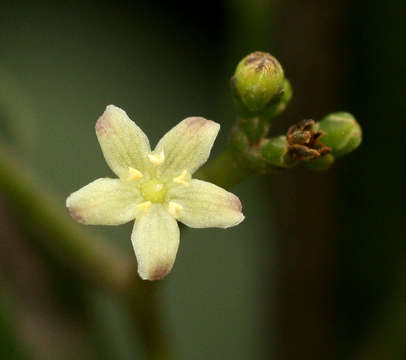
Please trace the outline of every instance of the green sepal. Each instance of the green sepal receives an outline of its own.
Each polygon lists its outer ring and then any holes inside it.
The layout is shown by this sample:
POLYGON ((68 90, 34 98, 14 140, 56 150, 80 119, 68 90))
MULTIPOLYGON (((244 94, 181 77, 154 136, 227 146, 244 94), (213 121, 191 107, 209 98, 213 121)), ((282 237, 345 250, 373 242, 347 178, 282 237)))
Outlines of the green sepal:
POLYGON ((303 161, 302 164, 305 167, 312 170, 321 171, 327 170, 334 162, 335 160, 334 156, 332 154, 328 154, 321 157, 311 160, 303 161))

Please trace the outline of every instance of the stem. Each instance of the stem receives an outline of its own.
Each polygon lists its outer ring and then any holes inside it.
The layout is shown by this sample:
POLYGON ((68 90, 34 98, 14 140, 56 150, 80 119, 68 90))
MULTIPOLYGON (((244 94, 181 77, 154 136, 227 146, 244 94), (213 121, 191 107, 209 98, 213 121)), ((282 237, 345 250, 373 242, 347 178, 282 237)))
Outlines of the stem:
POLYGON ((162 328, 162 324, 164 317, 162 305, 160 301, 162 297, 158 295, 164 283, 157 281, 153 282, 143 281, 142 286, 135 289, 130 288, 127 294, 125 302, 128 307, 129 314, 136 326, 146 353, 146 359, 151 360, 169 360, 173 359, 172 353, 172 349, 169 345, 167 334, 162 328))
POLYGON ((219 186, 228 189, 240 183, 254 173, 251 169, 242 166, 241 162, 236 159, 235 152, 228 146, 224 152, 219 155, 213 160, 207 163, 196 173, 194 177, 214 183, 219 186))

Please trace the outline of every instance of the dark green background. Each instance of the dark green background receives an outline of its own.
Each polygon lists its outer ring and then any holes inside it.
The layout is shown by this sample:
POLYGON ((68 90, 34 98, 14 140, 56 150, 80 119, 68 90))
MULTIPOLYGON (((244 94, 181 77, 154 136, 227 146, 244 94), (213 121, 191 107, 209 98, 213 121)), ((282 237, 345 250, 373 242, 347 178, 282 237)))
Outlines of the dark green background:
MULTIPOLYGON (((272 131, 277 133, 303 118, 320 119, 325 113, 341 110, 352 111, 364 129, 364 142, 358 151, 341 160, 326 174, 311 174, 300 170, 251 179, 233 190, 243 202, 246 219, 239 227, 228 230, 188 230, 183 234, 175 268, 163 285, 167 335, 180 359, 343 359, 404 359, 406 355, 406 257, 404 193, 405 75, 405 5, 400 1, 300 1, 231 0, 219 2, 96 2, 4 2, 0 7, 0 138, 14 146, 23 162, 59 200, 62 208, 67 195, 96 178, 111 174, 104 161, 94 133, 94 122, 109 103, 122 107, 155 143, 168 129, 186 116, 202 115, 223 125, 213 153, 222 150, 234 116, 227 83, 238 61, 252 50, 269 51, 280 60, 294 88, 294 100, 272 131)), ((31 249, 28 237, 21 232, 1 193, 10 189, 0 189, 0 286, 0 358, 10 359, 132 359, 140 355, 140 345, 131 334, 129 319, 113 298, 101 293, 76 294, 68 276, 63 282, 53 280, 46 263, 31 249)), ((119 227, 95 227, 88 230, 102 233, 109 243, 131 253, 131 224, 119 227)))

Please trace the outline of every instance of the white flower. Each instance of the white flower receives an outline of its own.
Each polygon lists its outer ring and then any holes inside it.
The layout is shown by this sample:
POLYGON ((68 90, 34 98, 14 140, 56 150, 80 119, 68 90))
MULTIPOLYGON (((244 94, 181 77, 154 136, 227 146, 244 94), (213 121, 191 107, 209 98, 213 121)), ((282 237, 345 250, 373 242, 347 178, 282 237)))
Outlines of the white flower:
POLYGON ((120 108, 110 105, 96 123, 96 133, 106 161, 119 179, 99 178, 67 197, 66 204, 73 218, 82 223, 94 225, 118 225, 136 219, 131 238, 138 263, 138 271, 141 278, 151 280, 161 279, 169 273, 174 263, 179 243, 179 229, 177 220, 192 228, 220 227, 225 228, 237 225, 244 219, 240 200, 233 194, 211 183, 191 178, 192 174, 207 160, 220 127, 218 123, 199 117, 188 117, 170 130, 158 143, 155 149, 151 151, 148 139, 141 129, 120 108))

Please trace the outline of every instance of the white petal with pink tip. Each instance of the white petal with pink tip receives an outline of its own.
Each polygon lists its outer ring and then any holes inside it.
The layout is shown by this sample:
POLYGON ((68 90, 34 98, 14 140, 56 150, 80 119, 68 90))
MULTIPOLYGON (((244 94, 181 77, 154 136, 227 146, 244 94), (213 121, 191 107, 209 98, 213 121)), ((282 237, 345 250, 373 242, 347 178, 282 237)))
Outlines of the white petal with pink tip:
POLYGON ((193 228, 200 228, 215 227, 226 228, 237 225, 244 220, 241 203, 238 197, 231 193, 211 183, 199 180, 193 179, 187 187, 177 187, 170 190, 168 196, 175 202, 181 206, 181 210, 178 211, 177 219, 186 225, 193 228))
POLYGON ((140 191, 135 187, 118 179, 100 178, 83 187, 69 196, 66 201, 66 205, 74 219, 82 223, 92 225, 117 225, 126 223, 134 219, 137 208, 137 204, 141 199, 140 191))
POLYGON ((186 169, 191 175, 203 164, 207 161, 212 147, 220 128, 219 124, 201 117, 189 117, 182 121, 168 132, 164 136, 157 145, 154 152, 159 153, 163 152, 165 155, 165 160, 161 166, 161 171, 164 176, 176 176, 186 169))
POLYGON ((175 260, 179 244, 179 228, 176 221, 164 208, 161 204, 153 204, 144 215, 137 219, 132 234, 132 241, 138 264, 138 272, 141 278, 145 280, 157 280, 163 278, 171 270, 175 260))
POLYGON ((106 161, 110 167, 120 178, 124 178, 128 176, 128 168, 134 168, 144 172, 148 167, 149 163, 147 157, 150 152, 150 145, 147 137, 143 132, 127 115, 125 111, 113 105, 109 105, 103 114, 98 120, 96 124, 96 134, 106 161))

